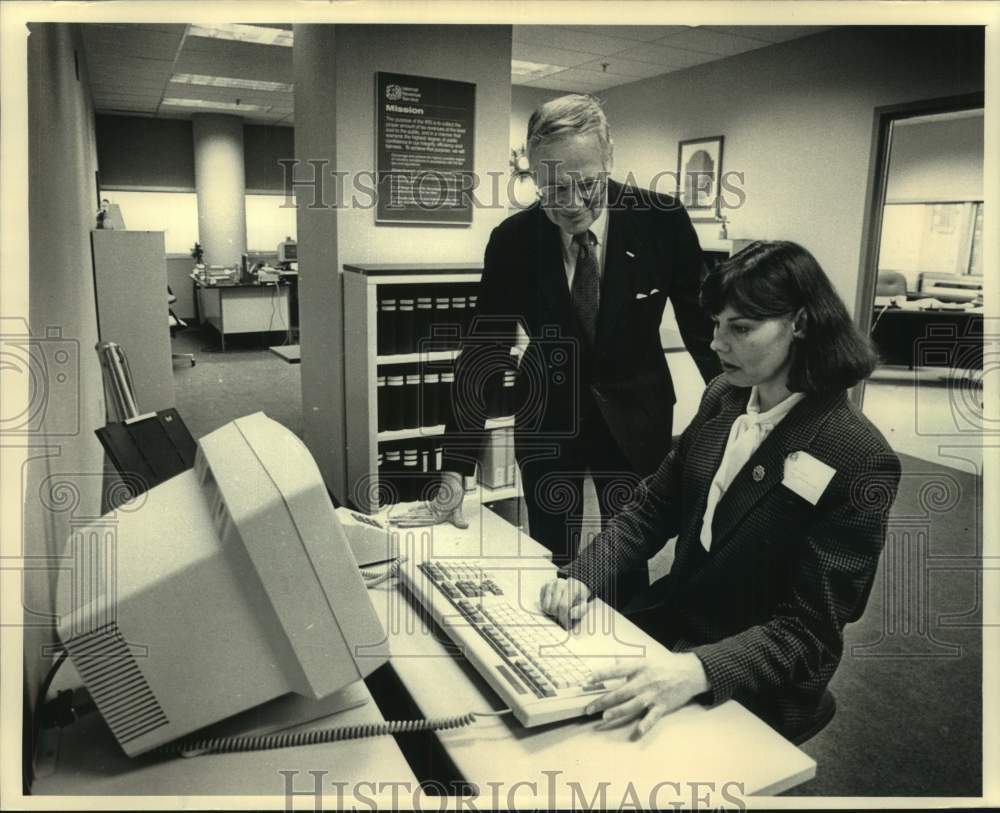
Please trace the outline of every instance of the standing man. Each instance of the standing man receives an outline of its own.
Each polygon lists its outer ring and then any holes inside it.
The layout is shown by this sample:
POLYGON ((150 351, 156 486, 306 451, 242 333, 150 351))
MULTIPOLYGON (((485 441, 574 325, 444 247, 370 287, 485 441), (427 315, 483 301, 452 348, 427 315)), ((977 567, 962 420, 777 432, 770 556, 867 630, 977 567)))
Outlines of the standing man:
POLYGON ((464 528, 462 475, 471 474, 485 437, 483 421, 484 382, 498 383, 519 323, 530 340, 519 366, 515 440, 531 536, 551 550, 558 565, 574 557, 583 503, 583 477, 588 470, 594 482, 604 524, 627 504, 634 480, 654 472, 670 448, 675 394, 658 333, 666 300, 670 296, 683 340, 706 382, 721 371, 711 349, 712 323, 697 304, 703 268, 698 238, 682 205, 671 197, 612 182, 612 146, 607 119, 597 100, 589 95, 568 95, 545 103, 530 116, 527 138, 528 157, 540 201, 495 227, 486 248, 475 323, 456 365, 451 415, 446 428, 442 482, 435 499, 401 516, 400 525, 413 525, 446 521, 464 528))

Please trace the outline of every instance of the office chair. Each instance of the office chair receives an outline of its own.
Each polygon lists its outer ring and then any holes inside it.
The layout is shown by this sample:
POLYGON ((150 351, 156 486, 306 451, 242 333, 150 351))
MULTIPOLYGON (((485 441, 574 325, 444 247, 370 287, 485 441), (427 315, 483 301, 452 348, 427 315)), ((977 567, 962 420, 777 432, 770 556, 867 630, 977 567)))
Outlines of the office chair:
POLYGON ((900 295, 905 296, 907 292, 907 284, 905 276, 898 271, 886 270, 880 270, 877 276, 876 296, 886 296, 890 297, 900 295))
MULTIPOLYGON (((168 323, 172 339, 178 331, 187 328, 187 324, 173 313, 172 309, 169 306, 176 302, 176 295, 173 294, 171 289, 168 285, 168 323)), ((194 354, 190 353, 172 353, 172 360, 185 359, 189 361, 192 368, 196 363, 194 354)))

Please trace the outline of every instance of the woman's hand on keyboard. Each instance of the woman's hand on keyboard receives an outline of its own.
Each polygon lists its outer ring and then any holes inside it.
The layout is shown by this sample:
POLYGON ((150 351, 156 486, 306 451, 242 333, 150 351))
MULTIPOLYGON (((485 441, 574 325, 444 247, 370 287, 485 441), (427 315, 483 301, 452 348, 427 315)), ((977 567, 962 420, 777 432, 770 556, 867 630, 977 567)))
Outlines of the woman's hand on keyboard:
POLYGON ((710 686, 703 665, 694 653, 675 653, 665 650, 640 661, 626 661, 607 668, 594 671, 593 679, 602 682, 626 677, 626 683, 591 702, 586 710, 587 714, 604 713, 602 722, 619 724, 639 717, 635 732, 636 736, 642 736, 663 716, 683 706, 696 696, 709 690, 710 686))
POLYGON ((449 521, 458 528, 465 529, 470 526, 463 513, 464 488, 462 476, 456 472, 442 472, 441 481, 433 499, 416 505, 403 514, 390 520, 391 524, 397 527, 419 527, 438 524, 449 521))
POLYGON ((587 585, 575 578, 556 578, 542 586, 540 598, 540 607, 543 612, 554 617, 564 628, 569 629, 579 621, 586 613, 589 607, 591 592, 587 585))

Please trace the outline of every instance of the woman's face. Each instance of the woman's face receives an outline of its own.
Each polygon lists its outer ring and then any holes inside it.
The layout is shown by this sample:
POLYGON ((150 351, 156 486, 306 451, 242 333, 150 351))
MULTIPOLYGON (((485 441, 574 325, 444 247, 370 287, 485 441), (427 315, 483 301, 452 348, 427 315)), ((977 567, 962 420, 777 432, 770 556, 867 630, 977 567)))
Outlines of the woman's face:
POLYGON ((715 326, 711 348, 719 358, 728 383, 738 387, 785 385, 791 362, 791 351, 793 340, 796 335, 792 314, 761 319, 746 317, 728 306, 713 318, 715 326))

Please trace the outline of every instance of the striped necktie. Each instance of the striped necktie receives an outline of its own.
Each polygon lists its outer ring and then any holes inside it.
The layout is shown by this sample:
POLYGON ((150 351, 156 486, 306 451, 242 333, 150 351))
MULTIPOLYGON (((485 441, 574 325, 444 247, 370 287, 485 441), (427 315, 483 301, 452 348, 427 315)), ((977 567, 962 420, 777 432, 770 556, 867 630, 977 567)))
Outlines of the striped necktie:
POLYGON ((584 334, 592 348, 595 342, 600 290, 600 279, 597 254, 597 241, 595 235, 589 230, 574 236, 573 241, 579 247, 571 293, 572 302, 584 334))

